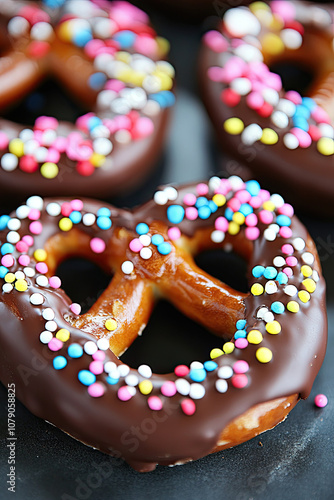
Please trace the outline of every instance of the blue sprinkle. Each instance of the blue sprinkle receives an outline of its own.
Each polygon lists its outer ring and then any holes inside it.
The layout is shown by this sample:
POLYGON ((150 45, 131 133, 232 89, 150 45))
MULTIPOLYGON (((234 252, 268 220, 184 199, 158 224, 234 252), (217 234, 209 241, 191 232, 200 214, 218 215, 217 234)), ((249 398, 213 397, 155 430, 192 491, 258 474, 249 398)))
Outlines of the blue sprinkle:
POLYGON ((258 194, 261 188, 259 183, 255 180, 251 180, 246 182, 246 188, 249 193, 253 196, 259 195, 258 194))
POLYGON ((189 375, 190 379, 194 381, 195 382, 200 382, 204 381, 206 377, 206 373, 205 369, 201 368, 202 369, 194 369, 190 370, 189 375))
POLYGON ((102 125, 102 120, 96 116, 93 116, 88 119, 87 125, 90 131, 91 131, 98 126, 102 125))
POLYGON ((276 278, 277 274, 277 271, 275 267, 269 266, 267 267, 266 267, 263 274, 265 278, 270 280, 276 278))
POLYGON ((83 354, 83 349, 81 345, 76 343, 72 343, 68 348, 68 355, 72 358, 80 358, 83 354))
POLYGON ((278 302, 273 302, 271 305, 271 309, 274 313, 278 314, 282 314, 284 312, 285 308, 284 304, 280 302, 276 301, 278 302))
POLYGON ((110 217, 111 213, 110 209, 107 208, 107 207, 103 207, 98 210, 97 215, 98 217, 102 216, 106 217, 110 217))
POLYGON ((1 248, 1 254, 4 255, 8 254, 13 253, 15 249, 13 245, 9 243, 4 243, 1 248))
POLYGON ((294 116, 293 119, 293 123, 296 128, 299 128, 305 131, 306 132, 308 132, 309 128, 309 125, 307 121, 308 120, 303 117, 297 116, 294 116))
POLYGON ((172 248, 171 244, 168 242, 164 242, 160 244, 157 247, 158 252, 163 255, 167 255, 171 252, 172 248))
POLYGON ((157 246, 164 242, 164 237, 160 234, 154 234, 151 239, 152 244, 156 246, 157 246))
POLYGON ((56 370, 60 370, 64 368, 67 364, 67 359, 63 356, 56 356, 53 360, 53 365, 56 370))
POLYGON ((118 383, 119 382, 119 378, 113 378, 110 376, 109 375, 106 379, 106 380, 110 385, 114 385, 118 383))
POLYGON ((243 214, 245 217, 250 214, 253 213, 253 209, 249 204, 245 203, 241 204, 241 205, 239 209, 239 212, 243 214))
POLYGON ((183 220, 185 213, 185 212, 184 208, 180 205, 170 205, 167 209, 167 216, 169 221, 173 224, 179 224, 183 220))
POLYGON ((97 218, 97 225, 100 229, 105 230, 109 229, 111 227, 112 223, 111 219, 109 217, 101 216, 97 218))
POLYGON ((209 202, 209 206, 212 213, 215 213, 218 209, 218 205, 217 207, 216 203, 211 200, 209 202))
POLYGON ((246 338, 247 334, 246 330, 237 330, 234 336, 235 339, 242 338, 246 338))
POLYGON ((82 216, 80 212, 78 211, 73 211, 70 215, 69 217, 71 221, 75 224, 77 224, 81 222, 82 218, 82 216))
POLYGON ((89 77, 88 82, 89 86, 94 90, 98 91, 102 89, 104 86, 107 80, 107 76, 103 73, 102 72, 98 72, 93 74, 89 77))
POLYGON ((218 364, 215 362, 211 360, 209 360, 204 362, 204 366, 205 370, 209 372, 214 371, 217 367, 218 369, 218 364))
POLYGON ((239 330, 241 330, 245 328, 246 324, 246 320, 238 320, 236 323, 236 328, 239 330))
POLYGON ((43 3, 48 7, 52 9, 55 8, 62 6, 65 2, 67 0, 43 0, 43 3))
POLYGON ((276 219, 276 223, 281 226, 290 226, 291 224, 291 220, 288 216, 284 215, 278 215, 276 219))
POLYGON ((231 221, 233 217, 234 213, 232 209, 229 207, 228 206, 225 210, 225 218, 229 221, 231 221))
POLYGON ((7 224, 10 219, 11 218, 7 215, 3 215, 1 216, 0 217, 0 230, 3 230, 7 228, 7 224))
POLYGON ((5 266, 0 266, 0 278, 4 278, 9 271, 8 270, 5 266))
POLYGON ((198 197, 195 204, 196 208, 199 208, 203 206, 207 206, 209 202, 207 198, 203 196, 199 196, 201 197, 198 197))
POLYGON ((279 284, 283 285, 281 284, 286 284, 288 281, 288 277, 285 273, 281 272, 279 272, 277 276, 277 278, 276 278, 279 283, 279 284))
POLYGON ((207 219, 209 218, 211 214, 211 210, 209 206, 201 206, 198 210, 198 215, 200 219, 207 219))
POLYGON ((310 111, 307 106, 301 105, 297 105, 296 108, 295 112, 293 116, 294 117, 298 117, 308 119, 310 116, 310 111))
POLYGON ((263 274, 265 269, 264 266, 256 265, 252 270, 252 274, 255 278, 259 278, 264 275, 263 274))
POLYGON ((93 37, 91 31, 87 29, 82 29, 75 33, 72 40, 74 44, 78 46, 79 47, 84 47, 87 43, 93 39, 93 37))
POLYGON ((122 30, 124 31, 120 31, 113 36, 114 40, 119 43, 121 48, 124 49, 132 47, 135 41, 136 37, 135 33, 129 30, 122 30))
POLYGON ((309 109, 310 112, 312 112, 317 106, 316 102, 313 99, 309 97, 304 97, 303 96, 302 101, 303 106, 304 106, 309 109))
POLYGON ((95 383, 96 379, 96 377, 93 373, 88 370, 81 370, 80 372, 79 370, 78 377, 79 381, 84 385, 89 386, 94 383, 95 383))
POLYGON ((169 91, 160 91, 160 92, 153 94, 149 95, 149 99, 156 101, 160 106, 161 108, 165 108, 173 106, 175 103, 175 97, 173 93, 169 91))
POLYGON ((147 234, 149 230, 149 226, 145 223, 138 223, 136 227, 136 231, 138 235, 143 235, 147 234))

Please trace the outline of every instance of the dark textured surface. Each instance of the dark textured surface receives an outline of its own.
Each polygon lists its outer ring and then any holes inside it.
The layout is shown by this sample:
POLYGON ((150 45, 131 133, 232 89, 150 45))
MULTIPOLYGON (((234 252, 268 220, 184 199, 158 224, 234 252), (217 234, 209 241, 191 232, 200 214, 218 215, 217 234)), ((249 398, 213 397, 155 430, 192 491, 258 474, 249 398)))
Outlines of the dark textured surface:
MULTIPOLYGON (((333 222, 301 217, 317 244, 328 288, 329 340, 326 358, 308 400, 300 402, 283 424, 259 437, 232 450, 227 450, 181 467, 165 468, 159 466, 155 472, 140 475, 119 460, 106 456, 75 441, 58 430, 33 416, 18 401, 16 408, 16 494, 7 492, 6 475, 8 471, 6 442, 7 430, 7 391, 0 385, 0 435, 1 439, 0 484, 0 498, 12 498, 32 500, 57 499, 162 499, 204 499, 209 498, 245 500, 256 499, 330 499, 334 497, 334 449, 332 438, 334 423, 333 406, 334 350, 334 226, 333 222), (316 393, 326 393, 330 404, 324 409, 317 409, 312 402, 316 393)), ((172 46, 171 58, 177 69, 178 79, 178 101, 175 111, 168 147, 154 175, 146 185, 132 196, 112 201, 116 204, 132 205, 145 201, 152 193, 157 183, 190 181, 205 178, 219 170, 222 163, 211 139, 211 130, 204 111, 196 93, 196 57, 202 27, 182 25, 164 21, 152 12, 158 31, 170 39, 172 46)), ((172 329, 181 333, 192 329, 190 325, 173 311, 162 309, 162 323, 155 318, 147 334, 153 336, 157 346, 159 336, 169 335, 172 329)), ((230 284, 243 287, 243 281, 239 273, 229 273, 230 284)), ((233 162, 227 162, 228 174, 238 173, 239 167, 233 162)), ((186 350, 187 341, 183 337, 174 349, 186 350)), ((178 335, 174 334, 170 342, 178 342, 178 335)), ((93 298, 98 292, 97 288, 90 293, 93 298)), ((70 285, 66 291, 71 295, 70 285)))

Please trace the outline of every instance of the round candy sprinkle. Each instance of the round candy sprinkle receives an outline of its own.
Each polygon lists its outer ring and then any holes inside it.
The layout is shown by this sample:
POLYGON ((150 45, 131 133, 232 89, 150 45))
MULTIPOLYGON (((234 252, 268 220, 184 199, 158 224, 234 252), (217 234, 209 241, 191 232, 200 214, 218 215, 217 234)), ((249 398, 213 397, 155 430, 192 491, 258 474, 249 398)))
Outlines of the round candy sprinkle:
POLYGON ((67 361, 65 357, 63 356, 56 356, 53 360, 53 366, 56 370, 60 370, 66 367, 67 363, 67 361))
POLYGON ((157 396, 150 396, 147 401, 148 405, 151 410, 158 411, 162 409, 163 405, 161 399, 157 396))
POLYGON ((328 403, 328 399, 326 395, 322 394, 319 394, 315 396, 314 401, 315 405, 320 408, 326 407, 328 403))
POLYGON ((273 356, 272 353, 272 351, 268 348, 264 347, 260 347, 262 348, 257 349, 256 353, 256 357, 259 362, 263 363, 267 363, 271 361, 273 356))
POLYGON ((189 399, 184 399, 181 403, 181 408, 185 415, 186 415, 190 416, 194 414, 196 410, 196 406, 193 400, 189 399))

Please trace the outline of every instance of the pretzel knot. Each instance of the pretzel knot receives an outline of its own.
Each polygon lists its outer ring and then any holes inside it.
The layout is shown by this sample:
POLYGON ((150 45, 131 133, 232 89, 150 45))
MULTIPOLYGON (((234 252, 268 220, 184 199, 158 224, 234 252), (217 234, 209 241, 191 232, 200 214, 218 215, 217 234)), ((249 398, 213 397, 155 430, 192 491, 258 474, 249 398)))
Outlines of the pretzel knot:
POLYGON ((2 52, 0 63, 0 108, 4 108, 25 96, 43 79, 51 77, 60 83, 88 112, 78 117, 75 124, 60 122, 53 117, 39 116, 32 129, 0 119, 0 181, 5 193, 8 189, 11 194, 24 195, 40 192, 46 195, 111 195, 138 183, 150 169, 161 148, 168 117, 168 108, 174 104, 173 86, 174 68, 164 59, 168 53, 169 43, 156 34, 144 12, 128 3, 121 1, 108 2, 84 0, 68 0, 58 9, 10 0, 0 5, 0 45, 2 52))
POLYGON ((277 194, 271 195, 255 181, 245 182, 234 176, 228 179, 212 178, 208 182, 180 187, 167 186, 157 191, 153 200, 133 211, 122 210, 94 200, 29 198, 13 215, 0 217, 1 262, 0 275, 2 282, 0 334, 1 348, 0 376, 4 383, 15 382, 18 397, 35 414, 53 423, 74 437, 107 453, 119 454, 138 470, 151 470, 158 464, 181 463, 242 442, 275 425, 282 420, 301 397, 307 397, 324 356, 326 344, 325 286, 315 246, 304 227, 293 214, 293 208, 277 194), (153 374, 150 366, 129 367, 118 358, 144 330, 156 301, 164 297, 186 315, 217 334, 217 348, 203 355, 203 360, 177 366, 172 374, 153 374), (80 315, 80 306, 72 302, 62 289, 60 279, 55 275, 59 262, 74 255, 82 256, 96 262, 113 276, 110 284, 87 313, 80 315), (249 293, 242 294, 201 270, 194 261, 194 255, 211 248, 232 249, 248 261, 249 293), (43 361, 41 370, 36 369, 36 356, 43 361))

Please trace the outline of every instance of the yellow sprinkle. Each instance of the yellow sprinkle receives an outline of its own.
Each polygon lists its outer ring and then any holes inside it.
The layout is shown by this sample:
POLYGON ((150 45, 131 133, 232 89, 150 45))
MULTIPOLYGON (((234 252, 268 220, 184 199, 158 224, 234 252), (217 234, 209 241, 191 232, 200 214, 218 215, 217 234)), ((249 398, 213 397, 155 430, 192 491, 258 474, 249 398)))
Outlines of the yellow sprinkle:
POLYGON ((261 139, 260 139, 262 143, 269 145, 272 145, 277 143, 278 141, 278 134, 272 129, 268 128, 264 128, 263 131, 261 139))
POLYGON ((259 362, 263 363, 267 363, 271 361, 272 357, 273 357, 272 352, 269 348, 264 347, 260 347, 262 348, 257 349, 256 353, 256 357, 259 362))
POLYGON ((14 282, 16 278, 15 279, 15 274, 11 273, 7 273, 5 276, 4 280, 8 283, 12 283, 14 282))
POLYGON ((269 211, 274 211, 276 207, 275 208, 275 204, 271 201, 265 201, 263 204, 263 209, 269 211))
POLYGON ((128 83, 138 87, 142 87, 143 81, 146 76, 147 75, 138 71, 133 71, 132 76, 131 74, 128 80, 128 83))
POLYGON ((234 235, 238 234, 240 230, 240 226, 236 222, 232 221, 230 223, 229 221, 228 233, 232 235, 234 235))
POLYGON ((62 342, 66 342, 70 337, 70 332, 66 329, 63 328, 59 330, 58 331, 56 335, 57 339, 61 340, 62 342))
POLYGON ((258 344, 262 342, 263 338, 262 333, 258 330, 252 330, 248 333, 247 338, 248 342, 252 344, 258 344))
POLYGON ((114 319, 107 319, 105 323, 105 326, 107 330, 112 331, 116 330, 117 326, 117 321, 114 319))
POLYGON ((231 342, 227 342, 223 345, 223 349, 224 353, 229 354, 233 352, 234 351, 234 347, 235 347, 233 343, 231 342))
POLYGON ((151 381, 147 380, 144 380, 140 382, 138 386, 141 393, 145 395, 150 394, 153 388, 153 385, 151 381))
POLYGON ((214 359, 224 354, 224 353, 221 349, 217 348, 215 348, 211 350, 210 355, 211 359, 214 359))
POLYGON ((156 40, 158 48, 159 55, 160 57, 167 54, 169 52, 170 48, 170 44, 168 40, 162 37, 157 37, 156 40))
POLYGON ((22 279, 18 279, 15 283, 15 287, 18 291, 22 292, 28 289, 28 285, 26 281, 27 280, 22 279))
POLYGON ((268 322, 266 325, 266 329, 268 333, 273 334, 277 334, 281 332, 281 326, 279 322, 275 320, 271 322, 268 322))
POLYGON ((306 289, 309 293, 313 293, 315 291, 316 287, 316 283, 313 279, 309 278, 306 278, 306 279, 302 281, 302 283, 305 287, 306 289))
POLYGON ((73 226, 73 224, 71 220, 67 217, 63 217, 59 222, 59 228, 63 231, 65 232, 71 230, 73 226))
POLYGON ((62 23, 61 23, 57 31, 58 35, 63 41, 70 42, 72 38, 73 31, 71 28, 71 23, 70 21, 66 21, 62 23))
POLYGON ((157 71, 158 70, 163 72, 172 78, 174 78, 175 74, 175 72, 174 68, 171 64, 166 61, 158 61, 156 64, 157 71))
POLYGON ((224 123, 224 128, 226 132, 232 135, 236 135, 241 134, 241 133, 244 129, 244 124, 242 120, 236 117, 235 117, 227 119, 224 123))
POLYGON ((41 166, 40 171, 43 177, 48 178, 46 179, 51 179, 55 178, 58 174, 59 170, 58 166, 54 163, 50 162, 46 162, 41 166))
POLYGON ((23 156, 24 152, 24 142, 20 139, 16 138, 11 140, 8 146, 9 152, 19 157, 23 156))
POLYGON ((173 81, 170 76, 169 76, 165 73, 161 71, 155 71, 153 74, 159 79, 161 87, 161 90, 169 90, 171 89, 173 85, 173 81))
POLYGON ((34 257, 36 261, 40 262, 41 261, 45 261, 47 257, 47 252, 43 249, 36 249, 34 253, 34 257))
POLYGON ((261 41, 263 51, 271 55, 277 55, 283 52, 285 48, 284 44, 281 38, 277 35, 273 33, 268 33, 263 36, 263 37, 261 41))
POLYGON ((122 69, 115 74, 116 78, 126 83, 130 81, 132 77, 133 74, 133 70, 130 68, 126 68, 122 69))
POLYGON ((89 160, 92 164, 94 167, 98 167, 102 166, 105 162, 106 158, 104 155, 100 154, 94 152, 90 158, 89 160))
POLYGON ((252 285, 251 290, 252 295, 257 296, 262 295, 264 291, 264 290, 263 286, 259 283, 256 283, 252 285))
POLYGON ((307 303, 310 299, 310 295, 306 290, 302 290, 298 292, 298 297, 303 303, 307 303))
POLYGON ((298 312, 300 307, 299 304, 295 301, 290 301, 289 303, 288 301, 287 308, 288 310, 293 313, 297 313, 298 312))
POLYGON ((273 14, 272 18, 269 28, 274 31, 279 31, 284 27, 284 23, 281 17, 274 15, 273 14))
POLYGON ((232 217, 232 220, 237 223, 237 224, 241 226, 245 221, 245 217, 242 213, 238 212, 235 212, 232 217))
POLYGON ((301 271, 303 275, 303 276, 308 277, 312 275, 313 271, 311 267, 307 265, 302 265, 301 267, 301 271))
POLYGON ((219 207, 224 206, 226 202, 226 197, 222 194, 215 194, 212 199, 213 202, 219 207))
POLYGON ((131 59, 131 56, 129 52, 123 51, 118 51, 120 52, 116 52, 115 57, 116 60, 121 61, 127 64, 130 63, 131 59))
POLYGON ((320 153, 324 155, 329 156, 334 154, 334 140, 330 138, 325 137, 321 137, 317 143, 317 148, 320 153))
POLYGON ((255 1, 250 4, 249 9, 254 13, 258 11, 259 10, 264 10, 268 12, 270 12, 270 8, 269 7, 265 2, 261 1, 255 1))

